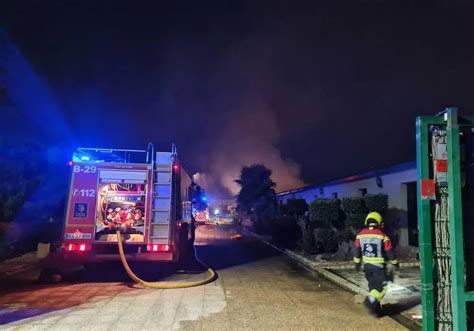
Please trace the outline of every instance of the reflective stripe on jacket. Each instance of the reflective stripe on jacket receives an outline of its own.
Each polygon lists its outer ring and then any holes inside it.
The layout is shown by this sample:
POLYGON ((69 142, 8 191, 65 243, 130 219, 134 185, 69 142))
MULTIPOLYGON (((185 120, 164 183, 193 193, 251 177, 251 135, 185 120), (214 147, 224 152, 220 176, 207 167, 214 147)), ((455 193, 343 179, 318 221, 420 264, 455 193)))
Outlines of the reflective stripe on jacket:
POLYGON ((396 263, 395 257, 390 239, 383 231, 377 228, 367 228, 360 231, 357 235, 354 243, 356 248, 354 258, 354 263, 360 263, 361 261, 366 264, 380 265, 381 267, 385 264, 386 260, 390 260, 392 263, 396 263))

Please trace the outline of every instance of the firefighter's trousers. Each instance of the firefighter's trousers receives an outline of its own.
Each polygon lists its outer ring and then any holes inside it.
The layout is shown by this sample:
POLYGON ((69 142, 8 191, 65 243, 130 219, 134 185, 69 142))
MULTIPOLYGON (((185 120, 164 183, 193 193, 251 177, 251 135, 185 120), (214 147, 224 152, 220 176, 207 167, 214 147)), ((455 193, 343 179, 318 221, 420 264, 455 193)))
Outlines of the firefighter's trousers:
POLYGON ((387 277, 384 265, 379 264, 377 265, 369 264, 365 264, 364 267, 365 276, 368 282, 369 290, 369 294, 379 303, 385 295, 387 290, 387 277))

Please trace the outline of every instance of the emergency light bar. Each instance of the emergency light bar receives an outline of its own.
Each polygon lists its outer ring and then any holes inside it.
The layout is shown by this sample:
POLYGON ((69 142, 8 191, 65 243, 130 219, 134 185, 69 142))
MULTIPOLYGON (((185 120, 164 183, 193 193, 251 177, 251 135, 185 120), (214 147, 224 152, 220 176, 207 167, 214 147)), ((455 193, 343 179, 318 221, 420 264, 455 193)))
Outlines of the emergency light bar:
POLYGON ((148 158, 149 151, 145 150, 114 149, 92 148, 77 148, 73 155, 73 162, 107 162, 130 163, 148 163, 149 157, 148 158))

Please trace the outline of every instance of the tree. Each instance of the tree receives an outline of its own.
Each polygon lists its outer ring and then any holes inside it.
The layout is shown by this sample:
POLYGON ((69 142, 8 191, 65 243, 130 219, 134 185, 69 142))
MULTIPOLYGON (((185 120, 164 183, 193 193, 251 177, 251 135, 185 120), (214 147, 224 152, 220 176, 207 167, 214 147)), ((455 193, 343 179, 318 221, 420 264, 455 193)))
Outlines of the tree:
POLYGON ((64 210, 64 204, 67 188, 69 168, 66 163, 63 150, 56 147, 45 148, 42 143, 26 138, 16 138, 10 139, 0 138, 0 221, 5 223, 14 221, 27 222, 39 221, 51 217, 55 219, 61 218, 64 210))
POLYGON ((0 222, 11 222, 19 210, 35 189, 39 187, 44 181, 44 172, 41 166, 46 164, 43 155, 34 152, 41 150, 40 145, 33 142, 20 142, 15 144, 2 139, 0 142, 0 222))
POLYGON ((271 180, 272 171, 263 165, 257 164, 244 167, 241 170, 240 177, 235 182, 240 185, 241 189, 237 197, 237 211, 242 214, 252 217, 257 228, 261 230, 265 228, 264 222, 272 219, 275 217, 277 209, 275 188, 276 184, 271 180))

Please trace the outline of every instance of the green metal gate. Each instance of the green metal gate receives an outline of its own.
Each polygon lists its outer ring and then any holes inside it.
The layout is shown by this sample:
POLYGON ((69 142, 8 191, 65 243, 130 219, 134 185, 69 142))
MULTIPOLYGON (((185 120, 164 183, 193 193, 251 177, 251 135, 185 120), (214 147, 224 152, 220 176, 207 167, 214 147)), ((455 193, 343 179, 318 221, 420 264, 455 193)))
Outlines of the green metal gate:
MULTIPOLYGON (((473 185, 466 181, 466 173, 470 172, 467 176, 474 176, 474 171, 470 170, 472 166, 472 155, 468 154, 471 163, 466 166, 466 153, 474 153, 467 151, 460 139, 473 136, 474 118, 459 117, 456 108, 449 108, 438 116, 423 116, 417 118, 417 157, 418 179, 417 184, 419 241, 421 261, 422 299, 423 330, 467 330, 468 320, 474 318, 467 313, 467 303, 474 301, 474 291, 466 285, 466 266, 465 253, 466 243, 463 232, 463 225, 468 222, 467 215, 463 220, 463 194, 465 185, 473 185)), ((474 220, 469 219, 474 224, 474 220)))

